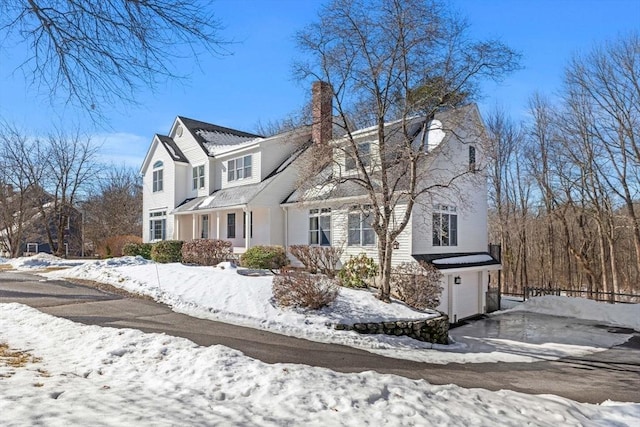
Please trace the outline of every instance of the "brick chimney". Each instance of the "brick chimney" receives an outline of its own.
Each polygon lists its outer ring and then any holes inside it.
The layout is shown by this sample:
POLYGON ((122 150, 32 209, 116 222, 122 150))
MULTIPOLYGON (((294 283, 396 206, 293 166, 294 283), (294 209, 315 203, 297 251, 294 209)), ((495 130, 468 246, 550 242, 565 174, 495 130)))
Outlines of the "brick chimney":
POLYGON ((332 87, 329 83, 321 81, 315 81, 312 86, 312 142, 320 144, 325 143, 332 139, 332 100, 333 92, 332 87))

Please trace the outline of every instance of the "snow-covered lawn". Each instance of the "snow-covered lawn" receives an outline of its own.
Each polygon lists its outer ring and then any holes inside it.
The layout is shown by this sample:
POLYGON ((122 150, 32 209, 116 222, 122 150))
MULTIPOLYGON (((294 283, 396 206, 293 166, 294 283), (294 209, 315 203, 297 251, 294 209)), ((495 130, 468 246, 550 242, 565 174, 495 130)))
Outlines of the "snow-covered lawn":
POLYGON ((21 366, 9 366, 8 360, 0 356, 0 417, 2 426, 117 426, 212 425, 267 426, 300 425, 318 426, 443 425, 451 426, 490 425, 518 426, 527 425, 568 426, 598 425, 633 426, 640 418, 640 404, 605 402, 601 405, 582 404, 552 395, 532 396, 509 391, 493 392, 481 389, 466 389, 453 385, 437 386, 396 376, 367 372, 359 374, 342 374, 326 369, 286 364, 265 364, 222 346, 200 347, 185 339, 137 331, 80 325, 67 320, 53 317, 19 304, 0 304, 0 343, 7 343, 12 351, 28 351, 28 356, 21 366))
MULTIPOLYGON (((431 345, 408 338, 379 335, 360 335, 355 332, 337 331, 330 326, 342 322, 370 321, 425 318, 436 314, 414 311, 396 300, 391 304, 380 303, 371 292, 343 288, 338 298, 331 306, 316 312, 309 312, 281 309, 273 303, 271 289, 272 277, 267 275, 254 277, 241 274, 243 270, 227 265, 223 268, 186 266, 181 264, 158 264, 139 258, 123 257, 99 261, 83 262, 72 268, 43 274, 50 278, 75 278, 93 280, 109 284, 151 297, 170 306, 175 311, 202 318, 227 322, 317 341, 351 346, 391 357, 434 363, 530 362, 570 356, 578 356, 602 350, 626 341, 630 335, 602 333, 598 340, 596 336, 587 343, 577 343, 561 336, 552 342, 533 344, 510 339, 466 338, 464 329, 452 331, 452 337, 458 341, 448 346, 431 345)), ((540 303, 529 303, 519 306, 519 310, 543 311, 547 313, 591 318, 640 330, 640 305, 613 306, 580 299, 555 298, 545 305, 549 298, 542 298, 540 303)), ((55 257, 39 255, 35 257, 12 260, 12 265, 18 270, 57 266, 55 257)), ((566 330, 567 337, 574 338, 575 330, 566 330)))

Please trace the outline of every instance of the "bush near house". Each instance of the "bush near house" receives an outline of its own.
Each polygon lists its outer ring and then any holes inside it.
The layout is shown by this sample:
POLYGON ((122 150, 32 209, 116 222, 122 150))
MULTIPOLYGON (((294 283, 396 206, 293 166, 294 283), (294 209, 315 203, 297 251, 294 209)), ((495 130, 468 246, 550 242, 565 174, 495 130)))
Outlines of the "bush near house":
POLYGON ((161 263, 182 262, 182 254, 181 250, 184 242, 176 240, 168 240, 166 241, 160 241, 153 244, 151 251, 151 259, 156 262, 161 263))
POLYGON ((151 256, 152 244, 150 243, 126 243, 122 249, 122 255, 127 256, 140 256, 146 259, 150 260, 151 256))
POLYGON ((443 276, 441 272, 431 265, 424 262, 406 262, 400 264, 392 269, 391 278, 391 290, 394 295, 411 307, 418 309, 435 309, 440 303, 440 296, 443 289, 440 285, 440 281, 443 276))
POLYGON ((139 236, 131 235, 120 235, 110 237, 100 242, 96 249, 97 255, 102 258, 119 257, 123 255, 124 247, 128 244, 139 244, 143 241, 139 236))
POLYGON ((243 267, 261 269, 277 270, 289 264, 289 262, 284 248, 280 246, 261 246, 260 245, 249 248, 246 252, 241 255, 240 263, 243 267))
POLYGON ((291 245, 289 248, 290 253, 301 262, 306 270, 312 273, 321 273, 331 278, 336 276, 337 266, 344 249, 340 247, 317 246, 301 245, 291 245))
POLYGON ((222 262, 233 258, 233 253, 232 244, 230 241, 215 239, 196 239, 185 243, 181 247, 182 258, 182 262, 192 264, 206 266, 214 266, 222 262))
POLYGON ((337 280, 320 274, 312 274, 306 271, 292 270, 286 270, 280 275, 275 276, 273 282, 272 289, 275 301, 279 306, 286 307, 293 307, 314 309, 319 309, 330 304, 337 298, 339 291, 339 286, 337 280))
POLYGON ((350 288, 366 288, 368 285, 366 280, 375 277, 378 273, 378 269, 376 264, 373 259, 369 257, 366 254, 362 253, 358 255, 350 257, 343 267, 338 273, 341 285, 350 288))

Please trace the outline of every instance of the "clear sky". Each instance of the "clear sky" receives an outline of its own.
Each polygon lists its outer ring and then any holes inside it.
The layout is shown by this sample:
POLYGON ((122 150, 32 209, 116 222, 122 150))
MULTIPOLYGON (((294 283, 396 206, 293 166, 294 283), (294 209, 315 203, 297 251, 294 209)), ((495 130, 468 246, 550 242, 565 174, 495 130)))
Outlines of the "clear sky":
MULTIPOLYGON (((104 141, 103 151, 105 159, 138 167, 142 161, 154 133, 166 134, 176 116, 180 115, 246 131, 255 131, 258 122, 266 123, 281 118, 301 108, 310 95, 310 88, 293 80, 290 66, 297 54, 293 38, 294 34, 315 18, 322 1, 316 0, 217 0, 211 6, 225 27, 221 36, 238 42, 230 47, 232 54, 221 58, 201 57, 199 63, 179 58, 170 51, 166 53, 166 61, 177 61, 177 66, 189 76, 181 82, 170 82, 153 92, 145 90, 138 94, 139 106, 116 105, 105 108, 109 124, 96 129, 90 121, 83 119, 80 124, 100 142, 104 141)), ((551 95, 560 88, 564 66, 573 54, 587 52, 594 44, 634 30, 640 31, 640 0, 451 0, 451 5, 469 19, 473 36, 477 38, 498 38, 523 54, 523 69, 511 75, 498 85, 487 83, 479 106, 485 114, 498 105, 504 107, 515 118, 524 118, 528 97, 536 90, 551 95)), ((0 118, 17 124, 35 134, 45 133, 54 126, 63 127, 70 122, 77 122, 82 115, 72 109, 52 108, 44 96, 28 84, 21 71, 15 71, 18 61, 25 54, 10 46, 3 46, 0 52, 0 118)))

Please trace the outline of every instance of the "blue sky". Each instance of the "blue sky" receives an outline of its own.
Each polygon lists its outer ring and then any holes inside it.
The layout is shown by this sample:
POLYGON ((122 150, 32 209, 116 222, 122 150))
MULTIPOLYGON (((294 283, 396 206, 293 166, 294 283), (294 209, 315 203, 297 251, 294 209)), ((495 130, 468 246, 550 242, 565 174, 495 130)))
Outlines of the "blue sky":
MULTIPOLYGON (((219 0, 211 4, 216 14, 226 27, 220 35, 238 42, 230 47, 232 54, 221 58, 201 57, 199 64, 179 57, 178 52, 167 51, 166 61, 175 61, 178 69, 188 75, 187 79, 158 87, 155 92, 143 91, 138 94, 139 106, 116 105, 106 108, 109 126, 96 128, 73 109, 52 108, 46 97, 28 84, 21 71, 13 72, 24 53, 5 45, 0 52, 0 117, 21 126, 34 134, 46 133, 52 126, 63 127, 69 123, 78 122, 102 144, 104 156, 113 162, 139 166, 154 133, 167 133, 177 114, 247 131, 255 131, 256 125, 279 119, 301 108, 311 89, 292 79, 291 64, 297 54, 293 39, 294 32, 313 20, 323 2, 314 0, 219 0)), ((528 98, 535 90, 551 95, 560 88, 564 66, 573 54, 588 52, 594 44, 640 28, 640 0, 451 0, 451 5, 469 19, 473 36, 477 38, 498 38, 523 54, 523 69, 511 75, 498 85, 491 83, 484 85, 480 108, 485 114, 497 105, 502 106, 516 118, 524 118, 528 98)))

